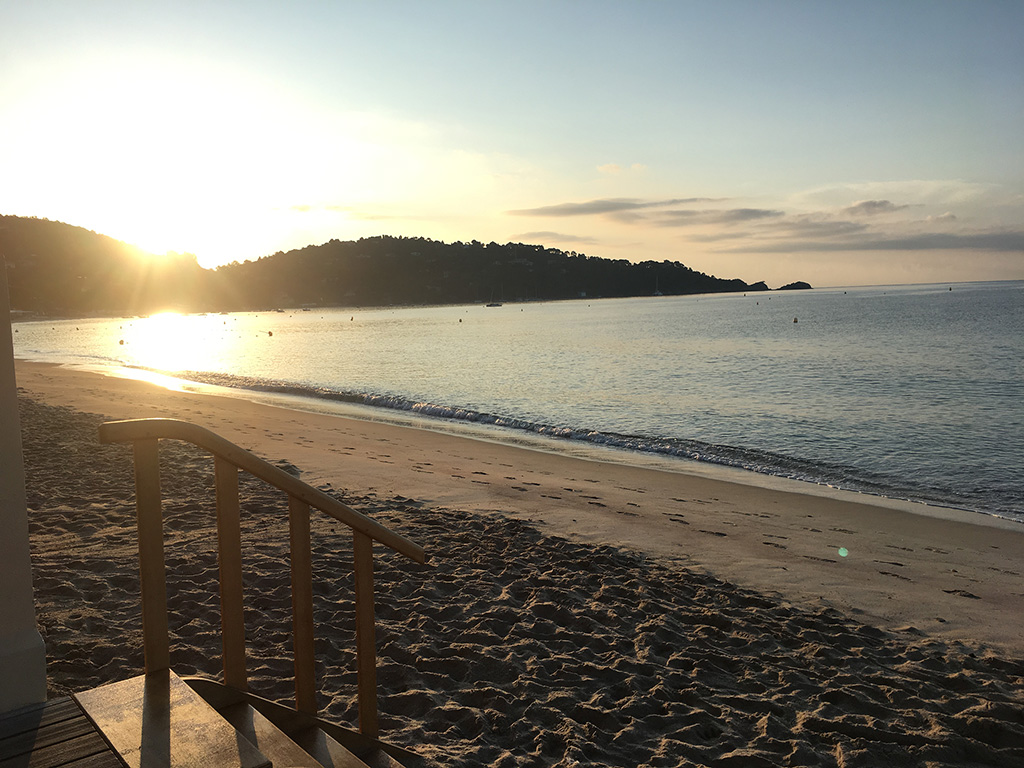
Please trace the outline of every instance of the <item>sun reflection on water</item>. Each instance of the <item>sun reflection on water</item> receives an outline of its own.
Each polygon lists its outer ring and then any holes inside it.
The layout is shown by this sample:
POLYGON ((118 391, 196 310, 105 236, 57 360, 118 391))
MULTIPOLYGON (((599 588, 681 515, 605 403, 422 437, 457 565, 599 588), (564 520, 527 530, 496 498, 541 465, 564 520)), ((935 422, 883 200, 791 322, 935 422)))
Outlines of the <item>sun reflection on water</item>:
POLYGON ((226 346, 228 340, 223 325, 217 316, 197 315, 184 315, 173 312, 165 312, 136 320, 124 329, 123 352, 132 364, 146 368, 170 372, 214 370, 229 351, 226 346))

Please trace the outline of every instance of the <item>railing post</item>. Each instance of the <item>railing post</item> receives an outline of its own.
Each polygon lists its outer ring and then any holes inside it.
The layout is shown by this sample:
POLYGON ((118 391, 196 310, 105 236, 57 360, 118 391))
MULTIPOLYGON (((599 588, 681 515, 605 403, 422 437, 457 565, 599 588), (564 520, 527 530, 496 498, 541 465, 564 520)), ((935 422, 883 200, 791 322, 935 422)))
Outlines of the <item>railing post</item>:
POLYGON ((289 496, 289 514, 291 557, 294 661, 295 669, 296 710, 316 714, 315 662, 313 628, 312 565, 310 538, 310 506, 295 497, 289 496))
POLYGON ((353 530, 353 543, 355 578, 355 589, 357 680, 359 721, 360 733, 375 740, 379 734, 377 703, 373 568, 373 541, 369 536, 353 530))
POLYGON ((247 690, 247 679, 245 649, 245 638, 238 479, 238 469, 232 464, 219 456, 215 456, 215 480, 218 538, 218 553, 220 582, 223 664, 225 684, 243 691, 247 690))
POLYGON ((158 451, 158 441, 155 437, 137 440, 134 444, 137 516, 139 543, 140 580, 142 603, 145 667, 147 673, 169 668, 169 648, 167 604, 158 451))

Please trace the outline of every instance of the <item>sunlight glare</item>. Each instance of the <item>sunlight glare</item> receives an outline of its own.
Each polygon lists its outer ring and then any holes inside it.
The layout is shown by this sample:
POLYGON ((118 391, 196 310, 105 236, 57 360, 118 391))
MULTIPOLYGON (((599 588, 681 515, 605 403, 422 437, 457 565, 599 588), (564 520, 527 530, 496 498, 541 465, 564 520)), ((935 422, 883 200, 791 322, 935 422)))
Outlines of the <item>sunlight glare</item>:
POLYGON ((169 372, 200 371, 213 369, 223 350, 224 334, 213 321, 217 318, 201 315, 183 315, 173 312, 163 312, 133 322, 130 329, 126 329, 125 350, 134 365, 153 370, 169 372))

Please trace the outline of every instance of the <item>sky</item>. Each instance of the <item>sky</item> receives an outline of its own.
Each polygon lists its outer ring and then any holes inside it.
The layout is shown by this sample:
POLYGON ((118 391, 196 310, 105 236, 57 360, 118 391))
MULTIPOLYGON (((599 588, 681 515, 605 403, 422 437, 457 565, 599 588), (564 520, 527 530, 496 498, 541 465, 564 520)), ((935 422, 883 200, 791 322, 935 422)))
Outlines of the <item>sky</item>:
POLYGON ((1024 278, 1024 2, 882 0, 844 3, 785 0, 464 2, 222 1, 0 0, 0 214, 42 217, 84 227, 155 252, 193 253, 207 267, 328 241, 387 235, 454 241, 525 242, 613 259, 675 261, 716 276, 778 286, 798 279, 823 287, 1024 278))

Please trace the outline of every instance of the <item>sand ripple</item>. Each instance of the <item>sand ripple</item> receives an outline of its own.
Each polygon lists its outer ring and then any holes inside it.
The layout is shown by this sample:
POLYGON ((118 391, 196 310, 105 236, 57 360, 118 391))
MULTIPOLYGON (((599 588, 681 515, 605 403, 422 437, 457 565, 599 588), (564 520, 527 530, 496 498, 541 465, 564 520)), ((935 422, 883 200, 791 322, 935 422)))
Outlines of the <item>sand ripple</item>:
MULTIPOLYGON (((409 498, 347 497, 343 489, 325 488, 426 547, 434 561, 422 567, 376 548, 380 706, 387 739, 417 749, 425 765, 878 766, 1024 765, 1024 662, 978 647, 880 631, 827 608, 800 607, 626 550, 589 546, 545 534, 528 522, 424 506, 409 498)), ((47 646, 51 694, 57 694, 136 674, 142 665, 130 452, 124 446, 98 446, 96 417, 21 399, 38 619, 47 646)), ((219 672, 219 638, 211 462, 188 447, 167 445, 163 452, 169 598, 175 639, 171 662, 180 674, 219 672)), ((287 539, 282 522, 286 501, 278 493, 242 483, 250 671, 254 691, 284 701, 291 695, 287 539)), ((314 566, 322 708, 337 721, 355 722, 351 557, 348 531, 329 520, 314 524, 314 566)))

